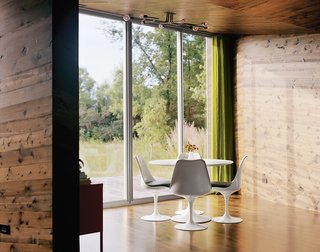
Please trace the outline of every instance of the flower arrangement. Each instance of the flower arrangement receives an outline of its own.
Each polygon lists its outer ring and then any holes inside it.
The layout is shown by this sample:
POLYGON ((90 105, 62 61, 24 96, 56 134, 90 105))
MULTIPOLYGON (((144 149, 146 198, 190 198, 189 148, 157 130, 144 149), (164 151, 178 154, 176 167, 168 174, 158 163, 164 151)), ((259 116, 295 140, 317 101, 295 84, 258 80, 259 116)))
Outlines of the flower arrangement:
POLYGON ((199 149, 195 144, 191 144, 188 142, 185 146, 186 150, 189 152, 193 152, 199 150, 199 149))

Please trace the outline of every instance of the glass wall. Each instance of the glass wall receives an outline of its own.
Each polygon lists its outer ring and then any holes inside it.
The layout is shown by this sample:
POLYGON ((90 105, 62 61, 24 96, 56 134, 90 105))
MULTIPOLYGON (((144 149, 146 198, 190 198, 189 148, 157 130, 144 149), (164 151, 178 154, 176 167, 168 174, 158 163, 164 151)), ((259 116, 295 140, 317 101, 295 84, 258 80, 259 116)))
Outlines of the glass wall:
POLYGON ((188 143, 196 145, 199 149, 199 153, 202 158, 207 158, 207 148, 208 144, 207 129, 207 94, 206 71, 206 44, 205 37, 188 34, 183 34, 183 84, 184 102, 184 125, 183 134, 184 146, 188 143))
MULTIPOLYGON (((124 165, 129 158, 124 156, 124 147, 128 146, 124 141, 124 109, 123 98, 126 90, 123 79, 124 71, 123 63, 125 55, 124 48, 125 22, 120 19, 118 21, 104 17, 98 17, 93 15, 79 14, 79 76, 80 84, 79 97, 80 117, 79 121, 80 127, 80 157, 84 162, 83 170, 90 178, 92 182, 100 182, 104 184, 104 203, 119 204, 127 204, 134 200, 152 196, 141 185, 141 176, 135 157, 138 153, 143 156, 153 176, 167 179, 171 179, 173 167, 148 165, 149 160, 160 159, 175 159, 178 155, 178 88, 177 79, 178 74, 177 65, 177 40, 181 37, 176 31, 135 24, 132 24, 132 33, 127 36, 132 39, 132 61, 128 69, 132 66, 132 72, 128 73, 132 80, 132 91, 127 99, 132 99, 132 109, 126 106, 126 110, 132 111, 132 168, 129 161, 128 168, 124 165)), ((184 121, 183 139, 184 145, 188 143, 196 144, 202 157, 207 158, 207 120, 206 101, 207 101, 205 37, 187 34, 182 35, 182 64, 184 113, 181 117, 184 121)))
MULTIPOLYGON (((133 156, 139 154, 143 156, 146 162, 156 159, 165 159, 178 157, 176 148, 177 138, 175 127, 177 116, 177 68, 176 45, 176 31, 154 28, 138 25, 133 25, 133 31, 132 35, 133 39, 133 72, 132 76, 133 80, 133 144, 133 156)), ((148 193, 142 193, 140 183, 140 172, 135 159, 133 160, 134 194, 134 198, 138 198, 151 195, 148 193)), ((171 178, 173 167, 147 165, 154 176, 169 179, 171 178)))
POLYGON ((123 155, 124 151, 123 134, 123 50, 122 46, 123 42, 123 37, 122 32, 123 26, 123 22, 88 15, 80 14, 79 19, 79 78, 80 88, 79 92, 80 136, 80 151, 79 156, 84 162, 84 171, 90 178, 92 182, 100 182, 104 183, 104 202, 116 201, 125 199, 124 172, 124 164, 123 155))

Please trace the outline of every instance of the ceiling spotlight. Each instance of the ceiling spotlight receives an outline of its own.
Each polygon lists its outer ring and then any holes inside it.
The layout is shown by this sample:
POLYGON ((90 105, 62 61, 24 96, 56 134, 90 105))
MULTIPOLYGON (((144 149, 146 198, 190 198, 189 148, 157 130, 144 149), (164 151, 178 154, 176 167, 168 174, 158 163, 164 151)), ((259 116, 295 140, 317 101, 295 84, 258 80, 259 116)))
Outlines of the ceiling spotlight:
POLYGON ((171 12, 166 12, 166 18, 165 22, 169 23, 173 23, 173 17, 175 13, 171 12))
POLYGON ((132 18, 128 15, 124 15, 123 18, 124 21, 128 21, 132 18))
POLYGON ((185 23, 185 19, 178 20, 174 20, 174 18, 173 18, 175 14, 174 12, 166 12, 165 20, 161 20, 157 17, 153 17, 141 14, 139 17, 141 20, 141 24, 146 24, 150 23, 157 24, 160 29, 162 29, 167 25, 170 27, 175 26, 184 29, 190 29, 196 32, 200 30, 207 29, 207 25, 204 21, 200 24, 185 23))
POLYGON ((192 26, 192 30, 194 31, 198 31, 199 29, 200 28, 196 26, 192 26))

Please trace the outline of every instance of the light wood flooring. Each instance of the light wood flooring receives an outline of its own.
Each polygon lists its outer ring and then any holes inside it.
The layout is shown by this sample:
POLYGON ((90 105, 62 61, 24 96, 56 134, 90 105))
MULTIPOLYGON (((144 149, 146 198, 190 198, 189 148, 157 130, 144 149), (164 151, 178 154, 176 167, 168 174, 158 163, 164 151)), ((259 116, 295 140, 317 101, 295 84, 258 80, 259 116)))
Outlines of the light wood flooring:
MULTIPOLYGON (((153 206, 151 203, 125 207, 104 209, 104 252, 139 252, 204 251, 231 252, 316 252, 320 251, 320 213, 304 210, 275 203, 252 197, 237 195, 232 195, 230 202, 230 214, 245 219, 239 224, 220 224, 212 222, 203 223, 208 226, 208 230, 189 232, 174 229, 175 222, 170 221, 162 222, 147 222, 140 219, 142 215, 151 214, 153 206)), ((216 216, 223 214, 224 204, 222 195, 208 195, 195 200, 195 207, 205 211, 205 215, 216 216)), ((99 233, 80 236, 81 252, 92 252, 99 251, 99 233)), ((180 209, 185 206, 185 199, 174 200, 159 202, 160 213, 172 216, 175 210, 180 209)))

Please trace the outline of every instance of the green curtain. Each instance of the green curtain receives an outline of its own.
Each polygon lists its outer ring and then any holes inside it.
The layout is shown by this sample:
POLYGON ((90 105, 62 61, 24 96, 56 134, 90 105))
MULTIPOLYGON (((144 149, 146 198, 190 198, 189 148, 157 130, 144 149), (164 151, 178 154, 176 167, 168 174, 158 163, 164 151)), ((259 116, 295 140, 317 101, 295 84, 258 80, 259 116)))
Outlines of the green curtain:
MULTIPOLYGON (((234 75, 233 71, 234 67, 234 39, 229 36, 218 35, 213 37, 212 50, 212 105, 211 109, 212 113, 211 117, 212 119, 211 123, 212 127, 212 158, 217 159, 225 159, 234 160, 234 120, 233 97, 233 85, 234 75)), ((231 181, 235 174, 234 165, 226 165, 228 166, 213 167, 212 172, 212 179, 216 181, 231 181)))

